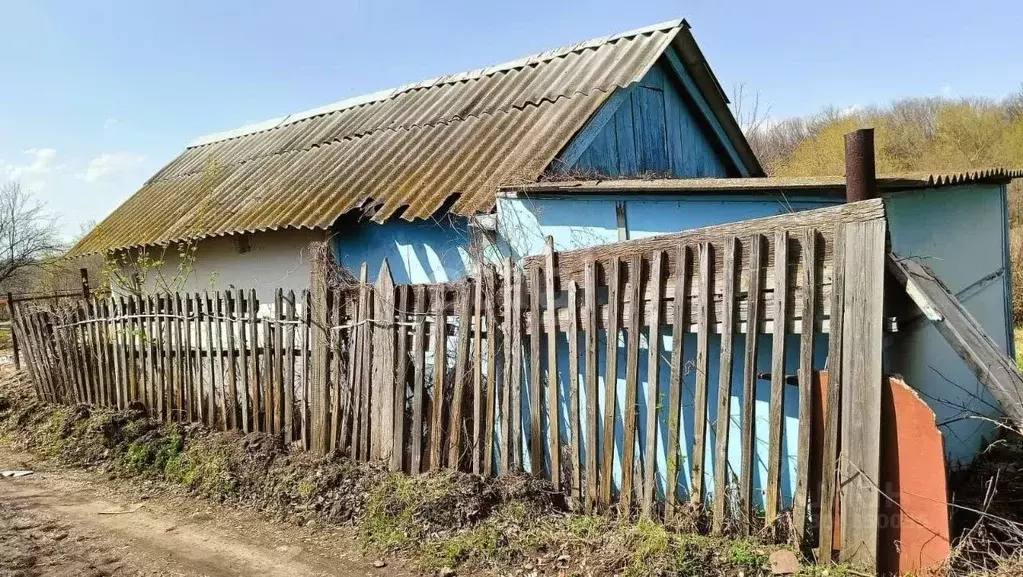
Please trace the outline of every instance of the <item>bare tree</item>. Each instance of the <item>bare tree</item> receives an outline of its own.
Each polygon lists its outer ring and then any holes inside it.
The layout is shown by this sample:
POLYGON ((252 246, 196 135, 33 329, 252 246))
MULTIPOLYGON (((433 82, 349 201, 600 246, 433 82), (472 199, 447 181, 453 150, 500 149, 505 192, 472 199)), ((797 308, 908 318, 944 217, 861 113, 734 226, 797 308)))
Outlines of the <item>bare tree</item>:
POLYGON ((761 108, 760 93, 750 95, 747 91, 744 83, 733 84, 731 103, 735 117, 740 127, 750 144, 755 154, 759 157, 765 152, 764 139, 769 117, 769 107, 761 108))
POLYGON ((24 190, 18 182, 5 182, 0 185, 0 285, 8 285, 20 273, 27 269, 44 266, 65 248, 59 236, 56 217, 46 209, 45 204, 29 192, 24 190))

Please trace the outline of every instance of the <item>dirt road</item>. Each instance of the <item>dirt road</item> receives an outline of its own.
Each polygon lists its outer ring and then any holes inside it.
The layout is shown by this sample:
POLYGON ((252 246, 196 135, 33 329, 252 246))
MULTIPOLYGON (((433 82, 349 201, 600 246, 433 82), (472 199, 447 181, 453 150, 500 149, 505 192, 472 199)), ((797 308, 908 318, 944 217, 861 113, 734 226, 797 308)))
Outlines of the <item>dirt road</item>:
POLYGON ((351 536, 340 530, 300 528, 268 521, 253 513, 203 503, 191 498, 132 488, 122 483, 109 482, 94 473, 49 469, 22 456, 0 452, 0 469, 35 469, 34 475, 14 479, 0 478, 0 577, 173 575, 178 576, 353 576, 410 575, 395 565, 375 569, 372 559, 365 559, 351 536))

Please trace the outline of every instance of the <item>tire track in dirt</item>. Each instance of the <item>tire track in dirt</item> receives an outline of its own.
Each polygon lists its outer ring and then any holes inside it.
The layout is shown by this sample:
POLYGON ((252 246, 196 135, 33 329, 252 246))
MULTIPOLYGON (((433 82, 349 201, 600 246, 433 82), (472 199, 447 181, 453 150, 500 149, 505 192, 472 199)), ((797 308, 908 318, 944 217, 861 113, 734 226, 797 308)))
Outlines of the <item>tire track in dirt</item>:
MULTIPOLYGON (((218 506, 204 507, 182 498, 161 498, 135 502, 125 495, 111 491, 97 477, 81 472, 54 470, 16 479, 0 479, 0 577, 111 576, 161 575, 188 576, 208 575, 213 577, 243 575, 290 576, 302 575, 348 577, 371 575, 406 575, 398 568, 377 569, 359 553, 358 545, 342 535, 327 533, 317 536, 305 529, 268 522, 254 514, 218 506)), ((0 453, 0 465, 10 464, 13 457, 0 453)))

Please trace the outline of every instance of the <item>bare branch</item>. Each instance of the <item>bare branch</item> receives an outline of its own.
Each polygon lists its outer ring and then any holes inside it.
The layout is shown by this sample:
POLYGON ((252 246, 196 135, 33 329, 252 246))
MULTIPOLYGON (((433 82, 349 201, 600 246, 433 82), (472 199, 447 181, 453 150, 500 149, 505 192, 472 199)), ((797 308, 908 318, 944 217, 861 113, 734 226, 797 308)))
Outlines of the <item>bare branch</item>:
POLYGON ((57 217, 49 212, 44 203, 29 192, 23 189, 19 182, 5 182, 0 185, 0 283, 9 287, 18 275, 27 269, 48 266, 66 248, 57 233, 59 229, 57 217))

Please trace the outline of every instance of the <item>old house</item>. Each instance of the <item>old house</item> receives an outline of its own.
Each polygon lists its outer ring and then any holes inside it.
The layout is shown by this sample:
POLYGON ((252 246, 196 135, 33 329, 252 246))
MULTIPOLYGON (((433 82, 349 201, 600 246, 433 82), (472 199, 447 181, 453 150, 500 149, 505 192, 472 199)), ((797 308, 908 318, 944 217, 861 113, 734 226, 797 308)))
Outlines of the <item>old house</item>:
MULTIPOLYGON (((330 238, 339 262, 353 268, 389 257, 396 282, 447 280, 465 275, 471 255, 483 242, 474 219, 493 212, 499 186, 534 182, 549 174, 655 175, 681 177, 756 177, 764 174, 729 109, 728 101, 683 19, 555 49, 499 65, 423 81, 197 139, 72 249, 72 255, 194 243, 196 258, 188 289, 235 286, 257 287, 265 298, 270 287, 301 288, 307 284, 308 265, 303 252, 309 241, 330 238)), ((178 268, 177 250, 166 250, 166 277, 178 268)))
MULTIPOLYGON (((385 259, 395 283, 435 283, 464 278, 485 264, 540 255, 549 237, 555 250, 573 250, 846 203, 848 192, 845 177, 801 179, 765 178, 686 22, 679 20, 552 50, 496 66, 424 81, 197 139, 74 247, 71 255, 168 249, 167 275, 178 269, 178 245, 194 246, 194 270, 183 289, 226 288, 256 288, 258 299, 268 301, 273 288, 302 289, 309 285, 308 243, 329 239, 335 261, 354 272, 365 262, 373 279, 385 259)), ((902 258, 926 263, 981 326, 998 352, 1013 354, 1006 184, 1021 173, 995 170, 948 175, 880 177, 877 183, 889 249, 902 258)), ((995 429, 989 420, 1002 412, 985 383, 929 321, 935 319, 907 304, 886 311, 883 336, 885 373, 901 375, 935 413, 949 464, 971 460, 995 429)), ((799 408, 795 394, 782 397, 784 434, 780 496, 787 505, 794 497, 799 408)), ((763 495, 767 453, 770 375, 756 392, 755 487, 763 495)), ((787 326, 774 334, 787 344, 783 362, 772 366, 771 340, 758 341, 758 374, 780 368, 788 378, 800 364, 801 334, 787 326)), ((706 421, 741 421, 744 336, 733 342, 733 388, 727 415, 719 415, 712 396, 706 421)), ((684 475, 675 488, 665 479, 667 438, 657 439, 656 467, 637 455, 637 463, 658 471, 657 492, 671 495, 688 491, 686 478, 704 476, 712 485, 714 466, 684 475)), ((826 368, 829 332, 814 326, 812 370, 826 368)), ((660 400, 639 393, 636 405, 664 430, 667 420, 660 400)), ((708 381, 716 382, 722 345, 716 333, 708 338, 708 381)), ((692 412, 692 399, 683 399, 682 435, 691 443, 692 412)), ((644 391, 647 368, 645 359, 635 363, 632 386, 644 391)), ((548 349, 552 357, 568 357, 569 341, 561 337, 548 349)), ((570 362, 558 361, 558 387, 571 383, 570 362)), ((554 420, 562 438, 572 438, 568 417, 554 420)), ((614 473, 620 475, 623 440, 616 436, 614 473)), ((693 338, 682 343, 686 363, 697 355, 693 338)), ((633 341, 637 349, 651 350, 649 331, 633 341)), ((661 351, 672 351, 670 330, 659 335, 661 351)), ((670 371, 662 369, 653 391, 664 390, 670 371)), ((726 455, 729 469, 740 466, 738 449, 726 455)), ((626 419, 621 413, 607 422, 620 432, 626 419)), ((562 303, 567 296, 547 290, 548 303, 562 303)), ((617 374, 617 391, 624 401, 626 376, 617 374)), ((692 391, 696 372, 686 370, 685 391, 692 391)), ((568 393, 553 396, 565 414, 568 393)), ((883 306, 896 302, 888 291, 883 306)), ((594 390, 582 377, 582 391, 594 390)))

